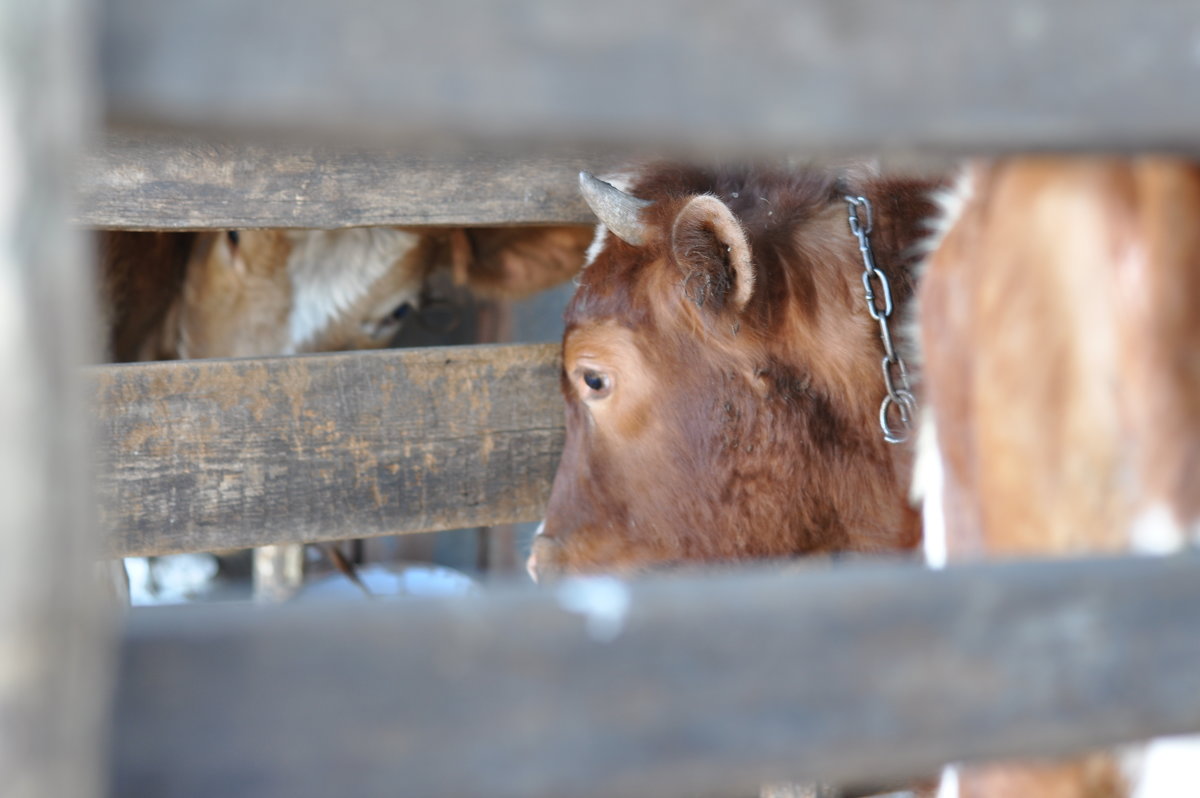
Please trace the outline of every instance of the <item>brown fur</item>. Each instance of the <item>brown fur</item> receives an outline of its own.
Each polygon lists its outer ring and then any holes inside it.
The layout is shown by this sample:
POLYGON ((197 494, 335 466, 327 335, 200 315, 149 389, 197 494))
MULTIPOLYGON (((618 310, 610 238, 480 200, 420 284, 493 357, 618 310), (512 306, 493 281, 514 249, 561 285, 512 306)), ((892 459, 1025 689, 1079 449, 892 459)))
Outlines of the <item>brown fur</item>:
POLYGON ((490 298, 520 298, 552 287, 568 280, 578 272, 586 249, 592 238, 592 231, 590 227, 557 226, 528 228, 468 228, 448 233, 452 254, 451 261, 456 284, 470 287, 474 293, 490 298))
POLYGON ((643 173, 631 193, 655 203, 642 215, 652 233, 644 246, 634 247, 613 237, 584 275, 566 314, 563 388, 567 406, 567 441, 533 559, 539 573, 622 571, 673 564, 781 557, 835 550, 884 551, 912 548, 919 540, 919 520, 905 500, 910 451, 884 443, 876 419, 883 394, 878 327, 864 308, 858 248, 848 226, 844 193, 866 193, 876 204, 875 252, 901 303, 912 293, 911 251, 929 207, 926 184, 879 180, 865 185, 847 185, 843 174, 826 170, 708 172, 664 166, 643 173), (585 403, 587 371, 602 370, 615 380, 609 398, 585 403), (694 198, 710 193, 726 205, 734 220, 709 213, 694 198), (747 236, 754 281, 739 262, 738 229, 747 236))
POLYGON ((965 769, 960 775, 959 798, 1123 798, 1128 795, 1129 786, 1112 756, 1097 754, 1059 763, 1048 763, 982 766, 965 769))
POLYGON ((107 326, 106 359, 117 363, 161 358, 164 354, 157 349, 158 332, 162 327, 171 302, 181 289, 196 235, 189 233, 157 233, 102 231, 97 233, 101 293, 100 306, 107 326))
MULTIPOLYGON (((1158 158, 1114 159, 1017 158, 973 166, 974 195, 930 261, 922 284, 921 326, 926 399, 934 409, 945 470, 945 508, 950 559, 986 556, 1063 556, 1127 550, 1134 518, 1155 504, 1170 506, 1180 524, 1195 522, 1200 483, 1196 451, 1200 451, 1200 315, 1193 306, 1200 298, 1200 171, 1192 164, 1158 158)), ((1129 793, 1113 759, 1100 755, 1061 765, 967 769, 960 778, 963 798, 1036 795, 1054 798, 1105 798, 1129 793)))
POLYGON ((1108 207, 1123 195, 1124 175, 1103 165, 1060 165, 1050 161, 1019 161, 975 174, 975 197, 929 262, 921 303, 926 400, 935 408, 954 504, 965 509, 970 521, 958 517, 949 544, 958 555, 1057 553, 1122 549, 1125 540, 1110 519, 1128 519, 1131 508, 1123 495, 1120 457, 1124 436, 1113 386, 1118 380, 1112 310, 1117 275, 1107 269, 1129 245, 1129 230, 1121 207, 1108 207))
POLYGON ((1156 502, 1173 507, 1181 524, 1194 520, 1200 477, 1195 459, 1200 433, 1200 316, 1191 307, 1200 296, 1200 237, 1193 220, 1200 210, 1200 168, 1163 159, 1022 159, 974 167, 974 198, 931 260, 922 288, 921 315, 926 397, 936 411, 940 441, 955 494, 946 501, 966 511, 955 515, 951 545, 960 556, 1069 554, 1125 550, 1133 517, 1156 502))
POLYGON ((183 291, 172 312, 173 323, 164 330, 176 345, 170 356, 189 358, 262 356, 284 353, 288 339, 287 319, 291 308, 292 288, 287 266, 292 247, 283 231, 244 231, 236 248, 224 233, 206 233, 201 236, 193 253, 183 291))
POLYGON ((517 298, 564 281, 577 272, 591 234, 586 228, 567 226, 513 229, 412 229, 416 243, 357 300, 345 307, 324 327, 303 343, 292 342, 288 322, 296 294, 292 262, 295 236, 305 233, 282 230, 239 231, 235 245, 226 232, 192 233, 101 233, 101 261, 111 336, 111 357, 121 361, 187 358, 265 356, 280 354, 376 348, 390 343, 400 324, 392 315, 397 299, 414 281, 421 282, 435 269, 453 268, 457 279, 472 290, 490 296, 517 298))
POLYGON ((1164 159, 1139 160, 1132 174, 1136 230, 1140 259, 1125 265, 1127 271, 1140 263, 1141 279, 1126 280, 1120 312, 1121 383, 1128 395, 1122 401, 1137 445, 1137 468, 1147 500, 1164 502, 1174 510, 1180 523, 1193 524, 1200 515, 1200 276, 1200 165, 1164 159))

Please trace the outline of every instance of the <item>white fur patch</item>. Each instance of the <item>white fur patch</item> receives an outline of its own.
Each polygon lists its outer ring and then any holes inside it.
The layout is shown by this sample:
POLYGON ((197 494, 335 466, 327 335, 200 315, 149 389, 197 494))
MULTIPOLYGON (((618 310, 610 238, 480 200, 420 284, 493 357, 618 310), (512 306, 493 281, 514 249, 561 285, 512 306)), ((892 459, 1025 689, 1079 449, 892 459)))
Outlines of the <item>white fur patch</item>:
MULTIPOLYGON (((945 469, 939 446, 936 421, 931 408, 925 407, 922 412, 910 497, 912 501, 921 503, 923 519, 923 547, 926 564, 931 568, 940 569, 946 566, 948 546, 944 509, 945 469)), ((930 196, 938 211, 928 222, 929 234, 918 245, 925 259, 940 247, 945 238, 961 217, 974 193, 974 183, 969 165, 961 168, 950 188, 937 190, 930 196)), ((909 347, 914 361, 919 364, 924 361, 925 343, 921 337, 914 313, 906 327, 908 340, 917 344, 909 347)))
POLYGON ((947 559, 947 534, 944 512, 944 493, 945 471, 938 440, 937 427, 932 408, 925 407, 922 412, 910 497, 913 502, 920 502, 923 516, 923 546, 926 565, 937 570, 945 567, 947 559))
POLYGON ((969 166, 965 166, 960 169, 950 187, 933 191, 931 198, 938 211, 927 222, 929 233, 918 245, 924 255, 930 254, 938 249, 950 231, 961 217, 968 203, 974 197, 974 180, 969 166))
POLYGON ((1200 736, 1158 738, 1149 743, 1140 757, 1140 772, 1134 783, 1132 798, 1195 798, 1200 795, 1200 736))
POLYGON ((593 240, 587 249, 583 268, 585 269, 593 263, 605 246, 608 231, 605 225, 601 223, 596 226, 595 233, 593 240))
MULTIPOLYGON (((368 293, 374 284, 418 244, 420 237, 415 233, 385 228, 358 228, 332 231, 305 230, 291 232, 290 239, 293 247, 288 266, 293 288, 293 304, 289 319, 290 339, 287 354, 293 354, 318 335, 368 293)), ((412 297, 414 301, 420 292, 421 277, 413 275, 412 297)))
POLYGON ((959 785, 958 770, 956 766, 947 766, 942 771, 937 793, 937 798, 959 798, 959 785))
POLYGON ((1145 555, 1165 555, 1173 553, 1185 546, 1185 531, 1176 519, 1173 512, 1166 504, 1158 503, 1139 514, 1130 527, 1130 548, 1135 553, 1145 555))

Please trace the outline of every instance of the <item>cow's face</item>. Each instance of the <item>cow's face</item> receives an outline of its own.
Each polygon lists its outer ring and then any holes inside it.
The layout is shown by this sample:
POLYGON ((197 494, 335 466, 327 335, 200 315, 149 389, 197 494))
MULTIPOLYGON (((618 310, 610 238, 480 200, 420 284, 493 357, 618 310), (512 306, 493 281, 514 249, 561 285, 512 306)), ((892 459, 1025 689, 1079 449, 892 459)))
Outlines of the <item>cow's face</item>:
POLYGON ((184 358, 259 356, 288 352, 288 319, 292 303, 292 290, 287 264, 291 248, 284 234, 270 231, 204 233, 198 239, 188 266, 182 293, 175 306, 176 324, 168 328, 178 333, 176 356, 184 358))
POLYGON ((796 242, 782 258, 774 252, 789 236, 752 237, 761 224, 773 225, 772 211, 754 214, 747 225, 726 203, 709 194, 671 195, 631 206, 639 224, 618 236, 607 232, 568 309, 564 340, 562 387, 566 403, 566 442, 541 535, 536 536, 529 569, 538 576, 595 571, 629 572, 650 566, 787 556, 840 549, 879 550, 911 547, 917 540, 917 519, 905 501, 906 470, 882 439, 875 420, 882 389, 877 328, 859 305, 857 250, 847 230, 841 198, 833 186, 814 186, 798 207, 778 209, 795 216, 811 243, 796 242))
POLYGON ((247 231, 206 234, 199 239, 188 267, 182 294, 175 310, 179 357, 230 357, 373 348, 389 344, 409 309, 415 307, 432 261, 432 243, 426 236, 393 229, 353 229, 338 231, 247 231))

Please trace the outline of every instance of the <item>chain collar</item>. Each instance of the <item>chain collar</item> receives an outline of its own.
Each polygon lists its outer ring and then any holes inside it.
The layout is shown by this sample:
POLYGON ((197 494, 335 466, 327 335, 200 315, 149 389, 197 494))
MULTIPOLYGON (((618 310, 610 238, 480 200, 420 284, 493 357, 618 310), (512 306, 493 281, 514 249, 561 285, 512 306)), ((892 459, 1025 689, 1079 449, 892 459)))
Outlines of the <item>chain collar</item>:
POLYGON ((881 364, 886 393, 880 407, 879 420, 885 441, 894 444, 906 442, 910 436, 916 411, 916 401, 911 389, 907 369, 903 359, 894 348, 888 322, 893 312, 893 302, 889 279, 875 264, 868 236, 872 230, 873 223, 872 206, 865 196, 844 196, 847 203, 850 230, 857 239, 864 266, 862 280, 868 312, 878 323, 885 354, 881 364), (865 220, 859 217, 860 208, 865 214, 865 220), (874 283, 878 283, 879 293, 875 290, 874 283))

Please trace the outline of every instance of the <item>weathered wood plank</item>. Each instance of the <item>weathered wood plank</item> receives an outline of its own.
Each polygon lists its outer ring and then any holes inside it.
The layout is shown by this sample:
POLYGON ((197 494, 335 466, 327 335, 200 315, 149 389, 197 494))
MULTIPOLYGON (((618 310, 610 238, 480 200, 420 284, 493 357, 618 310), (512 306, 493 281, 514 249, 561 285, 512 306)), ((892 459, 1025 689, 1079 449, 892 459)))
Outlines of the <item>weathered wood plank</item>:
POLYGON ((269 613, 207 609, 135 613, 129 618, 119 690, 114 794, 188 798, 218 794, 326 798, 329 794, 530 797, 751 795, 759 783, 804 779, 833 783, 902 779, 931 772, 945 760, 1058 755, 1153 735, 1200 729, 1200 558, 1194 554, 1165 559, 996 564, 930 572, 898 565, 667 580, 627 588, 612 581, 568 584, 549 591, 496 591, 474 599, 280 607, 269 613))
POLYGON ((0 771, 0 794, 17 798, 105 795, 103 761, 111 684, 110 657, 114 641, 97 577, 92 570, 95 541, 90 514, 86 421, 78 367, 90 359, 86 344, 94 336, 88 276, 81 239, 67 228, 72 174, 90 118, 87 105, 85 3, 68 0, 0 0, 0 380, 0 532, 0 771))
POLYGON ((121 556, 212 550, 449 529, 540 518, 563 441, 563 418, 557 345, 451 347, 256 360, 192 361, 102 367, 92 370, 98 430, 97 483, 107 554, 121 556))
POLYGON ((448 135, 464 138, 604 140, 709 144, 740 150, 803 153, 932 147, 962 150, 1176 148, 1194 152, 1200 132, 1200 103, 1191 102, 1200 68, 1191 0, 1107 0, 1082 14, 1075 0, 1030 0, 1022 3, 852 0, 750 0, 735 4, 710 0, 611 0, 445 0, 436 4, 379 0, 301 0, 281 10, 273 0, 105 0, 102 68, 108 104, 116 121, 376 133, 395 143, 448 135))
POLYGON ((85 160, 80 176, 76 224, 109 229, 230 229, 276 227, 329 229, 356 226, 392 226, 592 223, 595 219, 577 192, 577 174, 582 169, 602 172, 612 159, 564 155, 498 156, 402 153, 396 150, 274 144, 235 143, 213 136, 156 134, 111 131, 85 160))

